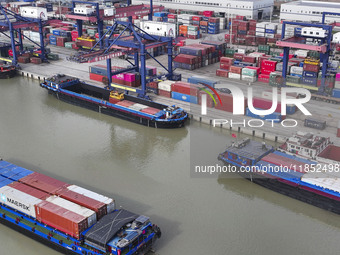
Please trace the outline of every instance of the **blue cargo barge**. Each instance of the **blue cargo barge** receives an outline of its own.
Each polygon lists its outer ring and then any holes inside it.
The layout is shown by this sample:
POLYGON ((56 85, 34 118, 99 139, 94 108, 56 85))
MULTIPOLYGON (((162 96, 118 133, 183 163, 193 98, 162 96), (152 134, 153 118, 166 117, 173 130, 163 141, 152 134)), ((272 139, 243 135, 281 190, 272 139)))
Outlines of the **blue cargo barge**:
POLYGON ((234 143, 226 149, 223 153, 219 154, 218 159, 225 164, 231 164, 239 167, 239 174, 243 177, 266 188, 321 208, 335 213, 340 214, 340 187, 335 181, 330 183, 329 180, 337 180, 337 176, 334 176, 329 173, 325 174, 311 173, 304 169, 311 169, 316 166, 320 165, 318 162, 312 161, 277 151, 271 146, 259 142, 253 141, 248 138, 241 141, 234 143))
POLYGON ((125 94, 121 99, 116 99, 112 97, 112 91, 107 89, 82 82, 79 79, 62 75, 58 75, 45 80, 40 86, 46 89, 60 100, 79 106, 102 113, 140 124, 150 127, 161 128, 178 128, 183 127, 189 115, 181 108, 173 106, 169 106, 129 95, 125 94))
MULTIPOLYGON (((136 214, 123 209, 115 210, 107 214, 101 218, 92 226, 81 233, 79 240, 59 230, 41 222, 36 218, 31 215, 26 214, 23 210, 11 207, 6 203, 1 200, 6 199, 12 199, 17 206, 18 202, 9 197, 1 193, 0 208, 0 222, 5 225, 46 245, 65 254, 98 255, 123 255, 144 254, 151 250, 154 243, 161 236, 161 232, 158 226, 152 224, 149 218, 145 216, 136 214)), ((14 178, 10 177, 8 178, 1 174, 0 183, 1 188, 11 184, 32 173, 32 171, 22 168, 0 159, 0 167, 1 173, 11 173, 10 176, 17 176, 14 178)), ((25 208, 24 204, 20 207, 25 208)))

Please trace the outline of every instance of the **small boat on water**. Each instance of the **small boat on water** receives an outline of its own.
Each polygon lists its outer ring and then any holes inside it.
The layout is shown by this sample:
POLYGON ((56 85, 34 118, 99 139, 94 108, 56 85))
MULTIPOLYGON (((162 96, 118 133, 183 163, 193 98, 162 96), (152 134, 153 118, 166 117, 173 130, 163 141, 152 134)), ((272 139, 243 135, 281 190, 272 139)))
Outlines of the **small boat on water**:
POLYGON ((14 65, 6 64, 0 64, 0 79, 8 79, 14 77, 16 74, 16 67, 14 65))

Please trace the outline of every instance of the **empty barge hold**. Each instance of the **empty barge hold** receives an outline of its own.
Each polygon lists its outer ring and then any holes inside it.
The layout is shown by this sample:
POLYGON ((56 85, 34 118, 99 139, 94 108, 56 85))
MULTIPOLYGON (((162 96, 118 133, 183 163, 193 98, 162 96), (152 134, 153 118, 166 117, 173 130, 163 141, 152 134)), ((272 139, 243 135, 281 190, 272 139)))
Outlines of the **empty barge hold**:
POLYGON ((318 171, 312 172, 311 169, 316 169, 320 165, 324 167, 330 165, 323 165, 317 162, 306 159, 296 156, 287 154, 283 152, 277 151, 271 146, 259 142, 253 141, 248 138, 233 144, 226 149, 223 153, 219 154, 218 159, 227 164, 231 164, 240 168, 239 174, 243 177, 262 186, 277 192, 335 213, 340 214, 340 183, 338 173, 324 171, 320 174, 318 171))
POLYGON ((0 222, 9 227, 65 254, 98 255, 122 255, 145 254, 151 249, 153 244, 162 235, 159 227, 151 223, 148 217, 130 212, 123 209, 114 210, 114 200, 83 188, 65 183, 45 175, 28 170, 0 159, 0 222), (56 195, 64 190, 78 193, 79 201, 69 201, 66 197, 60 198, 56 195), (100 208, 105 208, 104 212, 91 210, 96 206, 100 208))
POLYGON ((151 127, 160 128, 176 128, 183 127, 189 115, 182 109, 174 106, 168 106, 129 95, 116 93, 107 89, 84 83, 79 81, 79 79, 63 75, 59 75, 48 79, 40 85, 61 100, 66 102, 109 115, 134 122, 140 124, 151 127))

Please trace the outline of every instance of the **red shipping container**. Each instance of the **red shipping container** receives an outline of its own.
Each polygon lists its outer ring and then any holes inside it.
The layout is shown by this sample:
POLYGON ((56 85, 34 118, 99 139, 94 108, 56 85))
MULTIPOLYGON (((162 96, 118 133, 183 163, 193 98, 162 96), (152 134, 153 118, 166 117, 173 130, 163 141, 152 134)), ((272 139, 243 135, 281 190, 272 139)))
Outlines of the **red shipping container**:
POLYGON ((260 82, 269 83, 270 75, 268 74, 260 74, 258 77, 258 81, 260 82))
POLYGON ((202 95, 206 95, 207 101, 207 107, 212 108, 214 108, 215 104, 214 100, 215 98, 215 102, 216 100, 216 96, 215 94, 211 94, 213 95, 214 99, 210 96, 210 95, 203 91, 199 91, 198 96, 198 104, 201 105, 202 99, 202 95))
POLYGON ((35 172, 25 177, 20 179, 19 182, 20 182, 48 193, 51 194, 55 194, 56 191, 68 185, 67 183, 58 180, 40 173, 35 172))
POLYGON ((78 44, 73 43, 75 44, 72 44, 72 49, 78 50, 80 48, 76 45, 78 44))
POLYGON ((306 164, 306 163, 299 161, 295 160, 291 158, 286 157, 272 153, 271 153, 266 156, 262 158, 262 161, 269 162, 269 163, 281 166, 287 167, 292 170, 295 170, 299 172, 306 172, 303 170, 306 164))
POLYGON ((242 72, 242 67, 235 66, 231 66, 230 68, 230 72, 232 73, 241 74, 242 72))
POLYGON ((198 16, 193 16, 192 19, 194 21, 201 21, 202 17, 198 16))
POLYGON ((175 14, 168 14, 168 18, 173 19, 177 18, 177 15, 175 14))
POLYGON ((231 65, 230 64, 222 63, 220 63, 220 69, 228 70, 229 72, 231 65))
POLYGON ((218 23, 219 22, 219 18, 211 17, 210 17, 208 21, 209 22, 214 23, 218 23))
POLYGON ((242 53, 234 53, 234 59, 242 61, 242 60, 244 56, 244 54, 242 53))
MULTIPOLYGON (((258 109, 263 109, 267 110, 271 108, 272 106, 272 100, 267 99, 263 98, 259 98, 255 97, 253 99, 253 106, 258 109)), ((281 113, 281 104, 279 101, 275 110, 275 112, 280 113, 281 113)))
MULTIPOLYGON (((220 104, 218 100, 217 101, 217 106, 216 104, 215 109, 221 110, 229 112, 233 112, 233 96, 231 94, 223 93, 219 93, 222 103, 222 105, 220 104)), ((247 100, 245 97, 244 102, 244 109, 246 109, 247 105, 247 100)))
POLYGON ((89 73, 89 77, 92 81, 93 80, 100 82, 103 82, 105 78, 106 80, 107 78, 108 77, 101 75, 97 74, 89 73))
POLYGON ((304 63, 303 68, 304 71, 317 72, 319 72, 320 68, 320 67, 319 65, 315 65, 309 64, 304 63))
POLYGON ((203 11, 203 15, 207 17, 210 17, 214 15, 214 11, 203 11))
POLYGON ((28 57, 23 56, 19 56, 18 58, 18 62, 21 63, 29 63, 30 62, 30 58, 28 57))
POLYGON ((75 192, 70 190, 65 187, 64 189, 59 190, 54 194, 79 205, 87 208, 92 210, 96 212, 98 220, 107 214, 107 209, 105 204, 99 201, 86 196, 75 192))
POLYGON ((115 104, 119 102, 120 102, 120 100, 115 98, 109 97, 109 102, 113 104, 115 104))
POLYGON ((30 195, 39 199, 43 200, 50 196, 49 194, 40 190, 34 188, 25 184, 18 182, 14 182, 8 185, 8 186, 15 189, 30 195))
POLYGON ((141 112, 153 115, 159 112, 161 110, 159 109, 154 108, 152 107, 148 107, 143 109, 142 108, 141 112))
POLYGON ((233 58, 225 57, 221 57, 220 62, 223 63, 229 64, 232 65, 234 61, 234 59, 233 58))
MULTIPOLYGON (((325 83, 325 87, 328 88, 329 88, 333 89, 335 84, 333 80, 333 82, 329 80, 326 79, 325 83)), ((317 82, 317 86, 320 87, 321 85, 321 79, 318 79, 317 82)))
POLYGON ((196 96, 198 95, 199 87, 198 85, 185 82, 178 81, 172 84, 171 85, 171 91, 180 93, 188 95, 196 96))
POLYGON ((126 100, 122 100, 124 101, 121 101, 118 103, 115 104, 117 105, 125 107, 128 107, 136 103, 131 101, 126 100))
POLYGON ((338 128, 337 131, 337 137, 340 137, 340 128, 338 128))
POLYGON ((245 20, 245 16, 237 15, 236 18, 238 20, 245 20))
POLYGON ((152 81, 154 82, 149 82, 147 85, 147 87, 154 88, 154 89, 158 89, 158 82, 152 81))
POLYGON ((184 54, 180 54, 176 56, 174 60, 176 62, 190 64, 190 65, 198 63, 198 57, 196 56, 188 55, 184 54))
POLYGON ((171 92, 159 89, 158 93, 159 91, 159 96, 168 97, 166 98, 171 98, 171 92))
POLYGON ((82 232, 88 228, 87 219, 85 217, 54 204, 46 201, 43 201, 36 205, 35 206, 36 216, 37 220, 52 227, 57 229, 78 239, 79 239, 82 232))
POLYGON ((30 60, 31 63, 36 64, 41 64, 42 62, 42 60, 40 58, 36 57, 31 57, 30 60))
POLYGON ((243 62, 252 63, 256 63, 256 58, 254 57, 248 56, 244 56, 242 60, 243 62))
POLYGON ((216 71, 216 75, 222 77, 228 78, 229 71, 228 70, 218 69, 216 71))

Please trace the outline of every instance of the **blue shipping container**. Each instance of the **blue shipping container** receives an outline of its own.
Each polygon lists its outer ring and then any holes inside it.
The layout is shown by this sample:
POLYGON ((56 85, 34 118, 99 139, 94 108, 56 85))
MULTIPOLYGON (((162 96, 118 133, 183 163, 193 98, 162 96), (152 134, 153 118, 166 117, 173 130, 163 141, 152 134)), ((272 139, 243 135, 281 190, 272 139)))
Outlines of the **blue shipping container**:
POLYGON ((90 66, 90 73, 96 74, 100 75, 107 76, 107 71, 105 67, 90 66))
POLYGON ((270 29, 265 29, 265 33, 270 34, 275 34, 276 32, 276 30, 270 29))
POLYGON ((198 77, 192 76, 187 79, 188 82, 193 84, 197 84, 201 83, 206 84, 212 87, 215 87, 215 84, 217 84, 217 81, 213 81, 213 80, 200 77, 198 77))
POLYGON ((332 96, 336 98, 340 98, 340 89, 333 89, 333 91, 332 96))
POLYGON ((299 67, 303 67, 304 63, 302 62, 300 62, 299 65, 299 67))
POLYGON ((181 47, 180 49, 180 53, 190 55, 197 56, 201 56, 202 54, 202 49, 195 48, 185 47, 181 47))
POLYGON ((60 36, 61 32, 60 30, 55 29, 52 31, 53 35, 60 36))
POLYGON ((306 77, 313 78, 317 78, 318 74, 319 73, 308 71, 303 71, 303 76, 306 77))
POLYGON ((316 86, 317 84, 317 78, 302 77, 301 82, 302 83, 307 85, 316 86))
POLYGON ((180 93, 176 92, 172 92, 172 98, 174 99, 183 101, 192 103, 197 104, 198 102, 198 101, 197 97, 193 96, 180 93))
POLYGON ((282 115, 279 113, 274 112, 274 113, 264 116, 260 115, 262 116, 254 114, 250 111, 248 107, 247 106, 246 112, 246 116, 255 118, 263 120, 265 120, 269 119, 270 121, 275 120, 272 122, 278 123, 282 121, 282 115))
POLYGON ((302 28, 300 27, 296 27, 294 30, 294 35, 300 36, 302 31, 302 28))
POLYGON ((296 74, 294 73, 289 74, 292 76, 301 77, 302 79, 302 75, 296 74))

